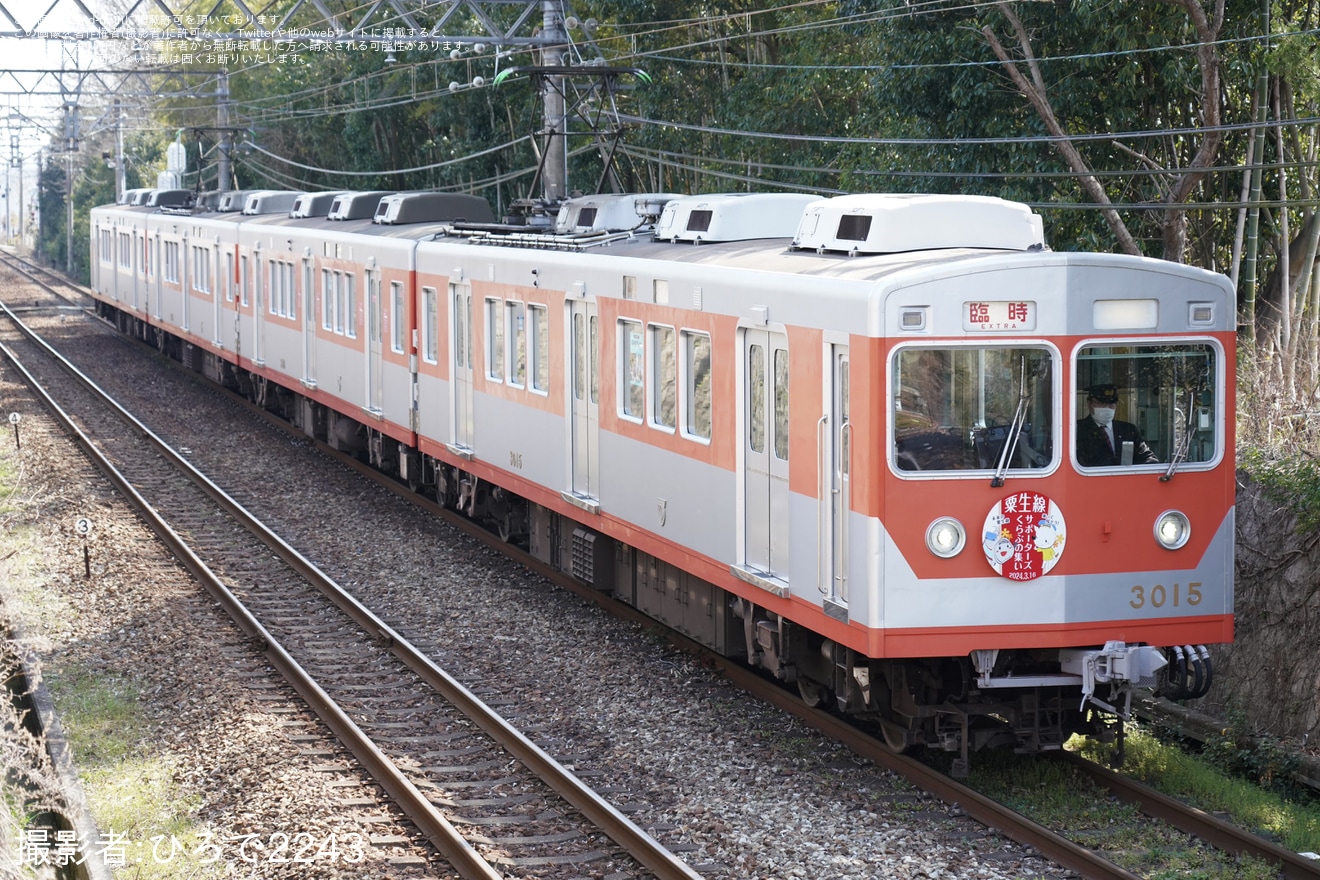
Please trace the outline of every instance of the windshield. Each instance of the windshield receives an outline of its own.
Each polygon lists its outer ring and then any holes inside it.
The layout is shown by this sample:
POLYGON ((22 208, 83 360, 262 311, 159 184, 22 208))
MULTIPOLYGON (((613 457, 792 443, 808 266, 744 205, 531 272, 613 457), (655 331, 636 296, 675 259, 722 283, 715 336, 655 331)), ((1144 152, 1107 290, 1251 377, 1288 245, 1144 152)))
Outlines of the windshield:
POLYGON ((1075 441, 1077 461, 1081 467, 1123 467, 1208 462, 1216 458, 1216 423, 1215 400, 1216 350, 1210 343, 1132 345, 1092 345, 1079 350, 1076 372, 1077 427, 1075 441))
POLYGON ((899 471, 937 471, 996 470, 1006 448, 1010 451, 1009 470, 1046 468, 1053 458, 1053 355, 1046 347, 964 347, 950 348, 905 347, 895 354, 891 376, 891 416, 894 428, 893 461, 899 471), (1009 443, 1015 414, 1020 414, 1017 443, 1009 443))

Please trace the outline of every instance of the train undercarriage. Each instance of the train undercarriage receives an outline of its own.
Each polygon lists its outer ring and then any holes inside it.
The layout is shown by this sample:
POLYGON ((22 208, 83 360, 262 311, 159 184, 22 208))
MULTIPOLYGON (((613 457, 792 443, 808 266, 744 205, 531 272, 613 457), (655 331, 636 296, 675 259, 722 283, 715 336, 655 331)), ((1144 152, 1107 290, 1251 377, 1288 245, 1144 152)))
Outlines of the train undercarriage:
POLYGON ((1183 646, 1165 649, 1112 642, 1100 648, 1065 650, 974 651, 966 657, 871 659, 689 573, 667 561, 606 536, 566 516, 518 496, 455 465, 424 454, 361 422, 102 304, 102 315, 128 334, 295 425, 308 436, 367 463, 497 533, 504 541, 521 545, 543 562, 625 603, 725 656, 739 658, 797 690, 804 702, 876 727, 890 747, 901 752, 923 747, 955 752, 954 774, 967 773, 970 752, 999 746, 1030 753, 1061 748, 1075 732, 1120 743, 1134 689, 1151 688, 1175 698, 1203 696, 1213 676, 1205 647, 1183 646))

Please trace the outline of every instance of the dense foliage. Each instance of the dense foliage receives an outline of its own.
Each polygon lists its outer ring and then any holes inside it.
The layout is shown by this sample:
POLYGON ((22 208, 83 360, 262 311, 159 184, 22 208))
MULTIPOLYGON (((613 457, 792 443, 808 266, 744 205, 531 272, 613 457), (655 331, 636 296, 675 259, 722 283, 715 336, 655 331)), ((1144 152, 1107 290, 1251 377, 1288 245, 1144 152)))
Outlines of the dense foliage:
MULTIPOLYGON (((623 124, 618 185, 635 190, 696 191, 791 188, 814 192, 913 191, 989 193, 1032 203, 1044 215, 1048 239, 1057 250, 1120 250, 1193 263, 1238 276, 1249 360, 1290 399, 1306 398, 1318 377, 1316 264, 1317 118, 1320 114, 1320 10, 1313 0, 1275 0, 1268 9, 1248 0, 1143 0, 1123 4, 1059 0, 1055 2, 923 5, 881 0, 849 0, 765 7, 739 0, 583 0, 571 12, 569 61, 641 68, 648 76, 617 76, 617 93, 588 95, 595 74, 571 78, 570 189, 592 191, 602 179, 599 152, 584 117, 593 117, 606 142, 619 130, 607 112, 617 101, 623 124), (1249 172, 1252 158, 1261 171, 1255 192, 1249 172), (1246 233, 1258 224, 1259 245, 1246 233)), ((241 188, 450 188, 483 194, 502 212, 515 200, 535 195, 543 110, 538 80, 522 71, 493 86, 497 72, 539 64, 544 58, 525 45, 411 44, 375 40, 235 63, 215 46, 199 43, 188 62, 201 93, 216 93, 225 66, 235 147, 230 186, 241 188)), ((181 129, 193 163, 188 185, 216 186, 221 133, 214 99, 160 98, 147 108, 163 132, 181 129)), ((483 34, 467 7, 444 24, 447 34, 483 34)), ((503 28, 524 10, 517 4, 486 4, 503 28)), ((432 21, 448 4, 407 4, 421 25, 432 21)), ((356 4, 327 0, 325 9, 351 17, 356 4)), ((64 221, 53 203, 41 215, 54 231, 64 221)), ((236 12, 233 3, 206 1, 211 15, 236 12)), ((49 230, 42 238, 57 255, 60 236, 49 230)))

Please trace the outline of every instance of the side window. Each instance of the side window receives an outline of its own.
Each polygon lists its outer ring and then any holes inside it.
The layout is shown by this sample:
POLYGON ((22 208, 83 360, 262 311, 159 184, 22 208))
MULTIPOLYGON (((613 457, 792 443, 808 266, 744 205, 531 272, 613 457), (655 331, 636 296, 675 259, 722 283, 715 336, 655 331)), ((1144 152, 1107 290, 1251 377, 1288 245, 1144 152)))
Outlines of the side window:
POLYGON ((364 290, 367 306, 368 338, 370 342, 377 345, 383 341, 384 324, 385 316, 382 311, 388 306, 381 300, 380 271, 367 271, 364 280, 364 290))
POLYGON ((765 439, 766 429, 764 417, 765 408, 764 391, 766 379, 765 348, 760 344, 753 344, 748 347, 747 380, 752 391, 749 397, 747 419, 749 448, 757 454, 765 452, 765 439))
POLYGON ((531 380, 531 386, 534 391, 548 393, 550 380, 549 374, 550 360, 550 333, 548 321, 548 311, 546 305, 528 304, 528 314, 530 326, 529 340, 532 350, 531 360, 534 365, 531 380))
POLYGON ((582 313, 573 314, 573 325, 572 329, 573 337, 573 395, 575 400, 584 400, 586 396, 586 390, 588 362, 586 354, 587 344, 587 338, 585 317, 582 313))
POLYGON ((685 436, 707 440, 711 438, 712 415, 711 366, 711 341, 709 335, 685 330, 683 334, 683 388, 685 400, 683 429, 685 436))
POLYGON ((650 324, 651 358, 651 420, 654 426, 673 430, 676 426, 677 361, 675 332, 672 327, 650 324))
POLYGON ((297 319, 297 299, 295 287, 296 268, 296 264, 292 262, 284 263, 285 280, 286 302, 286 315, 291 319, 297 319))
POLYGON ((645 348, 641 322, 624 319, 618 323, 619 335, 619 406, 621 414, 640 422, 644 415, 645 381, 645 348))
POLYGON ((202 293, 210 293, 210 264, 209 259, 210 253, 205 247, 192 246, 193 263, 192 284, 193 290, 202 293))
POLYGON ((507 359, 507 370, 509 384, 518 387, 524 387, 526 383, 527 361, 527 338, 525 322, 525 303, 510 300, 506 305, 508 350, 507 359))
POLYGON ((470 298, 460 296, 455 292, 454 351, 456 366, 471 368, 472 364, 470 350, 470 309, 465 306, 465 302, 470 303, 470 298))
POLYGON ((423 345, 423 357, 426 362, 434 364, 438 362, 438 293, 436 288, 423 287, 423 319, 422 323, 423 345))
POLYGON ((302 263, 303 267, 301 295, 304 299, 303 306, 305 319, 309 324, 315 320, 316 312, 314 306, 314 272, 311 257, 304 257, 302 263))
POLYGON ((589 347, 590 369, 590 399, 593 404, 599 404, 599 317, 593 314, 589 320, 589 347))
POLYGON ((165 253, 163 277, 167 282, 177 283, 179 279, 179 244, 176 242, 165 242, 165 253))
POLYGON ((344 295, 343 320, 345 327, 344 333, 350 337, 356 337, 357 328, 356 321, 356 298, 355 275, 351 273, 344 273, 341 283, 341 291, 344 295))
POLYGON ((775 424, 774 457, 787 461, 789 453, 789 400, 788 353, 786 349, 776 348, 774 352, 774 418, 775 424))
POLYGON ((503 363, 505 355, 504 346, 504 328, 502 304, 498 298, 486 298, 486 342, 487 378, 496 381, 502 381, 504 377, 503 363))
POLYGON ((390 285, 391 335, 391 350, 397 353, 403 353, 405 349, 405 307, 402 281, 392 281, 390 285))
POLYGON ((346 308, 346 296, 349 276, 339 272, 335 272, 336 305, 334 311, 334 331, 341 335, 345 333, 345 325, 344 321, 346 308))
POLYGON ((322 305, 323 319, 322 324, 324 330, 334 330, 334 319, 337 303, 337 294, 334 273, 328 269, 322 269, 322 305))

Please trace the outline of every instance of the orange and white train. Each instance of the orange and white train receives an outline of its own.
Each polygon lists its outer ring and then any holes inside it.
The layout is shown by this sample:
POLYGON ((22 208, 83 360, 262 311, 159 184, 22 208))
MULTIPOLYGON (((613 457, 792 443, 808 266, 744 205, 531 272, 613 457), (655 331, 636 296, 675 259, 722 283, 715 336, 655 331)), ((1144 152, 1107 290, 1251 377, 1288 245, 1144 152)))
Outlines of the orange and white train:
POLYGON ((878 721, 896 749, 922 743, 959 751, 1007 741, 1021 750, 1056 749, 1071 734, 1125 717, 1136 688, 1195 697, 1211 684, 1210 645, 1233 637, 1235 294, 1224 276, 1165 261, 1046 248, 1040 218, 1026 206, 988 197, 874 194, 821 199, 793 194, 617 195, 570 199, 541 222, 497 223, 484 200, 436 193, 239 193, 206 210, 177 193, 159 192, 92 211, 93 284, 100 314, 340 449, 352 452, 527 546, 538 557, 704 643, 796 685, 805 700, 878 721), (1131 439, 1103 465, 1079 459, 1075 442, 1097 385, 1157 461, 1133 460, 1131 439))

